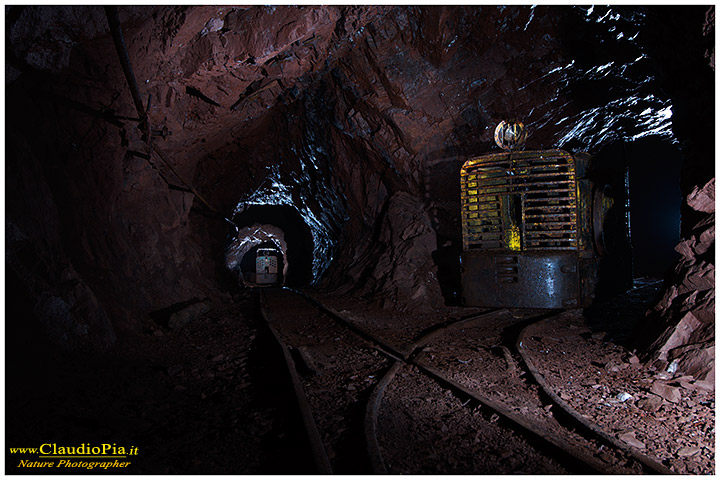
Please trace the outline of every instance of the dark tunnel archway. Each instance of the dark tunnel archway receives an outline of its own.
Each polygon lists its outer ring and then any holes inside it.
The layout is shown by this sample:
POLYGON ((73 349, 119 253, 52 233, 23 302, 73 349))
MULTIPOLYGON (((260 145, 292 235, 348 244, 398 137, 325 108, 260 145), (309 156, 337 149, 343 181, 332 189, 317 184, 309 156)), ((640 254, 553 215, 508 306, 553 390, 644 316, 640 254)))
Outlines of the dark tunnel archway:
MULTIPOLYGON (((284 279, 285 286, 302 286, 310 284, 314 278, 312 272, 314 243, 311 229, 305 222, 300 214, 294 207, 287 205, 251 205, 233 217, 233 221, 239 230, 256 225, 272 225, 281 229, 284 233, 284 239, 287 246, 287 251, 282 252, 284 259, 287 264, 287 273, 284 279)), ((259 243, 252 248, 254 252, 261 244, 259 243)))

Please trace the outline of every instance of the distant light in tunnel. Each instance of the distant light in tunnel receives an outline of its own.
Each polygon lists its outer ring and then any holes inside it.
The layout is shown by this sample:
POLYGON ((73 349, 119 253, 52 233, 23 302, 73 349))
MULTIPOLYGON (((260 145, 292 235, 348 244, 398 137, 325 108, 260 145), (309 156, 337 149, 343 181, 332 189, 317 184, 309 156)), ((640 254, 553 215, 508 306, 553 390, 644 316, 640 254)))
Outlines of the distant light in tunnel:
POLYGON ((334 245, 329 228, 320 221, 312 210, 307 206, 306 199, 300 194, 301 205, 297 205, 293 198, 293 188, 283 182, 277 165, 272 165, 268 175, 257 190, 238 203, 234 211, 235 216, 251 206, 272 205, 287 205, 296 209, 310 229, 313 240, 313 257, 312 270, 313 284, 317 282, 322 274, 332 262, 332 253, 334 245))

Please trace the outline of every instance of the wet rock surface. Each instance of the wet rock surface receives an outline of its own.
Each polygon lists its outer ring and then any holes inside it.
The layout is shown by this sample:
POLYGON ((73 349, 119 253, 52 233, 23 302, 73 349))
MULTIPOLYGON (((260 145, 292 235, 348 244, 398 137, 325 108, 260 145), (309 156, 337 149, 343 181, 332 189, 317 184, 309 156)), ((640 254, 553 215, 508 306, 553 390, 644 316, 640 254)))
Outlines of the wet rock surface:
MULTIPOLYGON (((651 136, 679 141, 684 155, 682 194, 704 185, 712 175, 714 10, 551 6, 119 6, 118 13, 148 121, 148 130, 139 128, 139 120, 100 6, 8 6, 6 11, 6 258, 8 343, 19 347, 8 357, 14 366, 31 354, 52 367, 58 391, 82 392, 87 400, 76 404, 74 395, 64 400, 23 369, 9 368, 9 411, 25 412, 8 419, 18 439, 62 441, 63 431, 129 436, 136 431, 153 449, 152 473, 268 472, 257 438, 266 439, 275 415, 234 387, 235 350, 246 353, 254 350, 244 339, 257 334, 212 323, 217 306, 190 319, 181 329, 169 330, 169 317, 148 328, 148 315, 203 298, 219 299, 236 281, 222 266, 229 239, 238 233, 229 220, 254 205, 290 207, 304 223, 311 239, 302 256, 309 266, 303 281, 348 296, 337 304, 406 345, 405 332, 418 333, 434 322, 445 303, 457 303, 460 247, 458 170, 468 156, 493 151, 492 129, 499 120, 521 117, 532 132, 527 148, 558 146, 594 152, 606 145, 651 136), (199 440, 218 447, 205 464, 192 454, 199 440), (127 425, 99 421, 108 411, 130 411, 127 425), (72 349, 78 356, 57 353, 60 363, 47 360, 46 349, 72 349), (230 451, 224 440, 250 445, 246 452, 230 451), (185 425, 176 422, 177 415, 203 419, 185 425), (43 418, 54 418, 51 432, 41 425, 43 418)), ((710 378, 714 218, 701 188, 683 214, 683 229, 699 228, 678 248, 687 260, 668 298, 670 320, 688 330, 665 351, 667 365, 710 378)), ((676 455, 693 461, 707 452, 685 444, 676 455)), ((660 413, 668 401, 653 393, 643 405, 660 413)), ((253 307, 243 303, 237 316, 250 318, 253 307)), ((621 435, 651 445, 638 433, 621 435)))
MULTIPOLYGON (((69 261, 108 315, 123 328, 136 329, 136 316, 191 298, 207 296, 213 288, 217 262, 231 227, 194 197, 189 185, 226 218, 247 201, 294 206, 313 232, 313 279, 344 290, 355 287, 409 306, 436 301, 439 279, 444 301, 457 301, 459 168, 468 156, 493 151, 492 130, 499 120, 520 117, 532 132, 527 148, 565 147, 592 151, 611 141, 670 134, 669 102, 656 87, 648 44, 654 16, 644 9, 530 7, 206 6, 119 7, 118 12, 140 92, 147 106, 152 142, 168 163, 152 153, 136 123, 133 103, 100 7, 17 7, 8 12, 10 62, 17 76, 9 85, 8 180, 13 198, 42 196, 28 208, 12 205, 7 215, 49 265, 51 256, 69 261), (26 214, 38 220, 51 214, 57 221, 42 226, 23 220, 26 214), (418 233, 412 245, 398 233, 401 229, 418 233), (46 51, 47 67, 34 62, 38 49, 46 51), (415 278, 408 280, 404 265, 414 265, 415 278), (50 239, 50 251, 44 251, 39 238, 50 239), (387 254, 400 257, 377 264, 387 254)), ((698 10, 700 34, 706 11, 690 8, 684 21, 690 22, 698 10)))

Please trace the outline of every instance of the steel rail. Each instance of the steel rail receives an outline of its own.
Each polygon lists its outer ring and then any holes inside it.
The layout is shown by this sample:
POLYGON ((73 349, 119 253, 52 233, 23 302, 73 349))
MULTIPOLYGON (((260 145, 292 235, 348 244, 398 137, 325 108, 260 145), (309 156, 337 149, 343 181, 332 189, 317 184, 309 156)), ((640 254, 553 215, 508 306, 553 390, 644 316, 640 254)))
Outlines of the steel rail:
MULTIPOLYGON (((305 293, 292 290, 334 318, 385 350, 392 351, 396 362, 375 387, 368 401, 366 409, 365 429, 368 454, 371 460, 374 473, 382 474, 387 472, 377 438, 377 412, 381 404, 385 389, 390 383, 399 369, 404 364, 413 365, 438 382, 473 399, 531 435, 548 443, 552 448, 566 453, 595 472, 610 474, 626 473, 593 457, 578 447, 571 445, 541 428, 528 422, 524 417, 516 414, 480 392, 466 387, 447 377, 440 371, 417 360, 417 356, 428 341, 443 331, 462 323, 477 320, 502 310, 497 309, 472 315, 451 321, 420 335, 413 343, 406 353, 401 353, 392 348, 381 338, 362 329, 333 309, 324 305, 320 301, 305 293)), ((642 461, 626 449, 601 435, 600 439, 623 452, 629 454, 641 463, 653 473, 668 473, 667 468, 642 461)), ((529 318, 526 322, 536 323, 551 316, 558 314, 562 310, 554 310, 529 318)), ((563 407, 549 395, 559 408, 563 407)))
MULTIPOLYGON (((446 376, 442 371, 422 362, 414 362, 415 366, 439 383, 453 390, 458 391, 480 403, 484 407, 488 408, 514 425, 514 428, 533 438, 544 442, 554 450, 558 458, 562 454, 568 454, 573 460, 576 468, 580 464, 590 469, 590 473, 613 474, 626 473, 621 470, 617 470, 596 459, 584 451, 565 442, 562 437, 557 437, 537 425, 532 423, 522 416, 517 414, 506 408, 500 403, 474 389, 469 388, 446 376)), ((578 473, 588 473, 586 470, 578 473)))
MULTIPOLYGON (((304 292, 289 289, 365 339, 376 345, 379 351, 395 361, 375 387, 366 404, 364 429, 367 450, 373 472, 377 474, 388 474, 377 437, 378 427, 377 416, 385 390, 403 365, 413 365, 429 377, 450 389, 472 399, 501 417, 520 431, 533 438, 545 442, 550 449, 556 452, 570 455, 576 465, 581 464, 591 471, 606 474, 618 474, 627 473, 622 467, 608 464, 594 457, 583 448, 571 444, 563 439, 510 410, 499 402, 476 390, 460 384, 437 369, 417 358, 426 344, 433 338, 448 329, 498 313, 501 309, 482 312, 451 320, 422 332, 412 344, 401 351, 391 346, 382 338, 361 328, 338 312, 304 292)), ((672 473, 665 467, 646 458, 638 452, 633 452, 606 435, 596 433, 597 427, 590 427, 572 413, 570 419, 578 422, 578 426, 591 435, 583 435, 587 440, 603 442, 636 460, 652 473, 661 474, 672 473)), ((563 310, 553 310, 529 318, 523 321, 533 324, 557 314, 563 310)), ((555 405, 565 412, 564 403, 559 397, 546 392, 555 405)), ((525 362, 535 379, 531 365, 525 362)))
POLYGON ((310 405, 297 372, 297 368, 290 352, 277 331, 272 325, 269 314, 267 310, 262 290, 259 294, 260 312, 266 324, 282 351, 291 381, 302 420, 308 439, 316 468, 320 474, 333 474, 332 468, 323 443, 321 439, 317 425, 315 422, 310 405))
MULTIPOLYGON (((448 328, 455 325, 495 313, 501 309, 493 309, 493 310, 464 317, 446 322, 420 335, 412 345, 408 354, 402 359, 397 359, 374 388, 368 400, 365 412, 364 429, 367 451, 373 473, 378 474, 388 474, 387 470, 378 441, 377 430, 377 419, 378 413, 386 387, 390 384, 401 367, 406 364, 411 364, 414 358, 418 355, 425 343, 432 338, 448 328)), ((341 318, 338 313, 333 313, 334 317, 341 318)), ((343 323, 348 321, 343 319, 343 323)))
MULTIPOLYGON (((497 313, 503 309, 496 309, 490 312, 484 312, 443 325, 422 335, 414 342, 412 352, 406 360, 406 364, 416 366, 420 371, 445 387, 471 398, 484 407, 502 417, 518 430, 535 439, 546 442, 556 454, 566 454, 575 460, 574 466, 582 465, 593 472, 608 474, 627 473, 621 470, 617 470, 596 459, 578 447, 573 446, 540 427, 508 409, 498 402, 476 390, 467 387, 446 376, 443 372, 416 358, 430 340, 449 328, 473 321, 477 321, 492 314, 497 313)), ((369 399, 366 411, 366 431, 369 456, 373 462, 372 466, 374 473, 383 474, 387 472, 377 438, 377 415, 385 389, 389 385, 401 366, 402 362, 396 362, 382 379, 369 399)), ((558 312, 554 311, 530 318, 526 321, 536 322, 558 312)))
MULTIPOLYGON (((485 395, 469 389, 446 377, 439 371, 417 360, 418 355, 430 340, 449 328, 472 321, 476 321, 499 312, 504 309, 494 309, 470 315, 444 323, 423 333, 415 340, 406 353, 401 355, 376 386, 369 399, 366 407, 365 430, 368 455, 371 461, 373 472, 377 474, 387 474, 387 469, 377 440, 377 413, 380 407, 385 390, 403 364, 414 365, 430 377, 446 386, 467 396, 506 419, 519 429, 549 443, 551 447, 569 455, 595 472, 616 474, 621 472, 609 469, 607 465, 595 459, 567 443, 549 436, 549 434, 485 395)), ((346 319, 338 312, 305 293, 293 290, 345 325, 358 332, 362 332, 363 337, 381 346, 387 350, 394 351, 387 343, 377 336, 365 331, 346 319)), ((558 309, 535 316, 527 321, 537 322, 559 312, 558 309)))
POLYGON ((516 344, 516 348, 534 379, 546 395, 548 395, 553 401, 559 407, 576 421, 595 435, 616 448, 626 452, 636 460, 654 473, 671 475, 675 473, 657 461, 644 454, 634 447, 612 436, 606 432, 599 426, 592 422, 562 399, 557 394, 544 378, 535 365, 529 353, 523 346, 523 342, 527 335, 527 330, 533 325, 529 325, 519 334, 516 344))
POLYGON ((379 444, 377 432, 378 430, 378 423, 377 421, 378 413, 386 387, 390 384, 399 370, 406 363, 397 359, 376 385, 367 401, 364 419, 364 432, 366 444, 366 448, 371 465, 372 473, 384 475, 388 474, 382 453, 379 444))
POLYGON ((331 308, 326 306, 316 299, 304 292, 295 289, 284 287, 287 289, 300 296, 337 321, 347 327, 355 333, 379 347, 380 352, 395 360, 405 361, 412 351, 412 347, 409 352, 403 352, 391 346, 381 338, 374 334, 363 329, 352 322, 344 318, 341 313, 331 308))

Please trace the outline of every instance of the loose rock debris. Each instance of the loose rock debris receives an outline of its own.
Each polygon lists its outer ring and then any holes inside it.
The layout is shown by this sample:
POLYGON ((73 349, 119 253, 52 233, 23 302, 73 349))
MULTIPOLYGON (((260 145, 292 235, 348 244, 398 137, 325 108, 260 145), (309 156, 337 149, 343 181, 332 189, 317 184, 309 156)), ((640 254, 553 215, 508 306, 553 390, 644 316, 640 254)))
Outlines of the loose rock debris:
MULTIPOLYGON (((532 326, 523 346, 531 351, 538 367, 559 396, 575 409, 609 433, 680 474, 714 473, 714 385, 710 382, 698 381, 679 372, 671 373, 642 364, 636 354, 612 342, 613 335, 603 331, 592 331, 580 311, 574 311, 532 326), (700 448, 697 453, 688 456, 686 448, 700 448), (652 392, 652 388, 663 392, 669 399, 652 392)), ((455 380, 467 385, 484 389, 516 411, 540 421, 546 421, 554 415, 552 405, 537 406, 524 395, 538 389, 519 366, 516 379, 510 374, 512 367, 501 350, 491 348, 499 343, 491 333, 497 327, 489 320, 481 324, 450 331, 424 347, 418 357, 448 371, 455 380)), ((377 309, 368 303, 350 298, 339 299, 325 296, 323 302, 345 312, 366 329, 396 339, 397 344, 403 344, 402 338, 417 336, 424 317, 420 315, 416 324, 409 320, 412 315, 377 309)), ((517 321, 527 317, 529 312, 510 311, 509 317, 517 321)), ((612 454, 601 445, 596 454, 602 458, 612 454)), ((461 308, 453 315, 462 316, 461 308)))
POLYGON ((603 341, 606 334, 592 333, 585 327, 581 311, 566 313, 531 326, 524 347, 532 354, 538 369, 555 391, 577 411, 606 431, 645 454, 655 458, 679 474, 706 474, 714 472, 715 436, 714 389, 708 388, 708 382, 701 382, 679 372, 657 371, 654 367, 641 364, 635 360, 635 356, 620 346, 603 341), (632 397, 620 403, 612 392, 624 391, 632 397), (544 341, 551 334, 561 342, 544 341))

